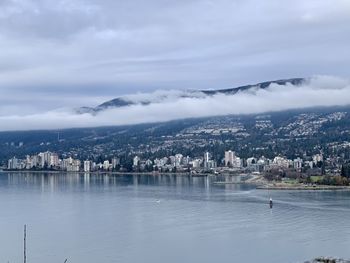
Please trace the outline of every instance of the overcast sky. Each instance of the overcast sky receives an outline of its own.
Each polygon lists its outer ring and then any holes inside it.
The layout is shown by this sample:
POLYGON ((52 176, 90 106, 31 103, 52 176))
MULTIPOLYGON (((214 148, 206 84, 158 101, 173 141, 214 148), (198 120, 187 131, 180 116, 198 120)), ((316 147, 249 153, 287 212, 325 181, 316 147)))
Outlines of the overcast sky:
POLYGON ((274 0, 130 0, 126 1, 116 0, 0 0, 0 115, 37 113, 62 107, 92 106, 122 94, 153 91, 159 89, 209 89, 224 88, 269 80, 294 77, 307 77, 315 75, 330 75, 348 78, 350 73, 350 0, 296 0, 292 1, 274 0))

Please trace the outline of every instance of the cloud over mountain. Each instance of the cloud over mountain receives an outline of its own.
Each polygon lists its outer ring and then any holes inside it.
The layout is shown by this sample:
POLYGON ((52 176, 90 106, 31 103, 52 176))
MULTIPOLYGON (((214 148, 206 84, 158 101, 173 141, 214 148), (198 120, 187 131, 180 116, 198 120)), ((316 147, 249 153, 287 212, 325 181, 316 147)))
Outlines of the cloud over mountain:
POLYGON ((77 114, 74 110, 62 109, 33 114, 9 115, 0 117, 1 130, 53 129, 65 128, 131 124, 165 121, 186 118, 233 114, 242 114, 261 113, 271 111, 277 111, 310 107, 323 106, 350 105, 350 81, 345 79, 338 78, 330 76, 315 76, 299 85, 293 85, 288 83, 284 85, 272 84, 263 89, 258 87, 252 87, 246 90, 240 91, 232 95, 221 93, 209 96, 203 96, 200 91, 194 96, 184 96, 185 91, 157 91, 153 93, 132 95, 126 96, 129 100, 140 101, 150 100, 152 97, 157 99, 148 104, 137 104, 116 108, 108 108, 95 114, 86 113, 82 114, 77 114))

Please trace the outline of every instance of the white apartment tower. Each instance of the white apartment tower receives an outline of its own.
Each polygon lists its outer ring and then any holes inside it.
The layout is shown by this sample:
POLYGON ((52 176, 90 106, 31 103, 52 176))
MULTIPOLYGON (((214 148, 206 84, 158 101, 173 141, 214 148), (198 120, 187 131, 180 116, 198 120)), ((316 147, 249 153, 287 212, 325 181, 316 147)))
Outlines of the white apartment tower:
POLYGON ((85 161, 84 162, 84 172, 90 172, 91 170, 91 161, 87 160, 85 161))
POLYGON ((225 151, 225 166, 232 166, 234 162, 235 157, 235 153, 233 151, 229 150, 230 151, 225 151))

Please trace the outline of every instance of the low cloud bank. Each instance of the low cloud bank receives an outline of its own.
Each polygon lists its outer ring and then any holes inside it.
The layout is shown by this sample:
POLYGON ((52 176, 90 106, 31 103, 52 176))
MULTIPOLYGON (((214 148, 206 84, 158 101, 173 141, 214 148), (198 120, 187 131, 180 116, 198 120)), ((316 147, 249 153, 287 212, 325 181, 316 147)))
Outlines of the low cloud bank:
MULTIPOLYGON (((148 105, 134 105, 129 107, 109 109, 99 113, 94 116, 90 114, 76 114, 72 110, 62 109, 35 114, 0 116, 0 131, 17 130, 52 129, 103 126, 108 125, 119 125, 166 121, 192 117, 201 117, 232 114, 246 114, 259 113, 320 106, 337 106, 350 105, 350 81, 330 76, 317 76, 312 78, 304 84, 300 86, 295 86, 288 84, 283 86, 274 84, 270 85, 267 89, 261 89, 253 88, 245 92, 240 92, 234 95, 225 95, 221 94, 210 97, 205 97, 185 98, 180 96, 176 96, 176 92, 172 92, 168 99, 148 105)), ((138 94, 137 99, 142 99, 142 94, 138 94)), ((153 96, 149 94, 146 94, 148 100, 153 96)), ((136 98, 137 95, 129 97, 136 98)))

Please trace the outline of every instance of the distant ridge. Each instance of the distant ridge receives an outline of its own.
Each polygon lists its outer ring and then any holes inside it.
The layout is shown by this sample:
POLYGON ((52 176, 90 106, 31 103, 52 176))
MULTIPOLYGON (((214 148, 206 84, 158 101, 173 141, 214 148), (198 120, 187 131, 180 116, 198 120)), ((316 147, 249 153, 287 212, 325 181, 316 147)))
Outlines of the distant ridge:
MULTIPOLYGON (((184 91, 178 95, 178 98, 203 98, 207 96, 213 96, 218 94, 233 95, 237 93, 242 91, 246 91, 252 88, 266 89, 272 84, 284 85, 289 84, 297 86, 302 84, 307 80, 303 78, 292 78, 290 79, 284 79, 264 82, 255 84, 251 84, 243 86, 233 88, 214 90, 194 90, 184 91)), ((76 111, 81 114, 85 113, 96 114, 107 109, 114 108, 120 108, 135 105, 149 105, 153 103, 158 103, 170 97, 170 95, 168 96, 163 94, 161 97, 154 96, 154 98, 143 99, 135 101, 131 99, 126 96, 116 98, 105 102, 95 107, 81 107, 76 111)))
POLYGON ((252 85, 247 85, 234 88, 215 90, 204 90, 200 91, 207 95, 215 95, 219 93, 232 95, 235 94, 240 91, 244 91, 252 88, 255 87, 263 89, 269 88, 268 87, 272 84, 284 85, 289 84, 295 85, 297 86, 302 84, 306 81, 305 80, 304 78, 294 78, 290 79, 287 79, 271 81, 264 82, 252 85))

